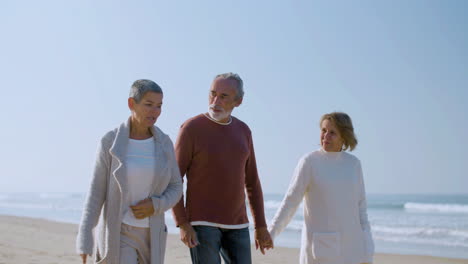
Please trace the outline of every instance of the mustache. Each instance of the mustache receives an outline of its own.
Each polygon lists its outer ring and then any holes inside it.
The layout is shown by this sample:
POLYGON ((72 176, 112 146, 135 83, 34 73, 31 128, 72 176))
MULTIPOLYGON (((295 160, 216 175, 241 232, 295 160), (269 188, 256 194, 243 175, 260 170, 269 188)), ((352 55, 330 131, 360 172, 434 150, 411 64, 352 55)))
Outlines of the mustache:
POLYGON ((210 109, 219 110, 224 110, 221 106, 213 104, 210 104, 209 107, 210 109))

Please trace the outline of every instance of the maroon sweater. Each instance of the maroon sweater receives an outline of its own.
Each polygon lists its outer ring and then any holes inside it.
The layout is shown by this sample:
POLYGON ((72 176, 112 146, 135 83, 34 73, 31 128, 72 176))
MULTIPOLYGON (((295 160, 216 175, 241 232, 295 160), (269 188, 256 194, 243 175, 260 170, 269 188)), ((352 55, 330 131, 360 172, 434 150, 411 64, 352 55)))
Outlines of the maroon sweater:
POLYGON ((263 194, 257 170, 251 131, 245 123, 234 117, 230 125, 220 125, 201 114, 186 121, 181 127, 175 147, 176 156, 182 177, 186 174, 187 180, 187 200, 184 208, 184 196, 173 209, 175 220, 178 226, 187 222, 202 221, 226 225, 238 225, 248 223, 246 210, 245 195, 246 189, 255 224, 255 228, 266 227, 266 223, 264 213, 263 194))

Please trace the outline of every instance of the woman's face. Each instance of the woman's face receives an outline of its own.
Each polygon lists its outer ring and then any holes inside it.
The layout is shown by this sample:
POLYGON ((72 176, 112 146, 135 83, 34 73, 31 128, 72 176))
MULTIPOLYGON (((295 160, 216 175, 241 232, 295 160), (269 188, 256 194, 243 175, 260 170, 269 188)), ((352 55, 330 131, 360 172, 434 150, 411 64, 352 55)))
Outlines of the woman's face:
POLYGON ((133 98, 129 98, 128 104, 132 112, 132 116, 133 120, 137 122, 140 125, 148 127, 152 127, 156 122, 161 113, 162 107, 163 94, 154 92, 146 92, 138 104, 133 98))
POLYGON ((340 133, 335 124, 331 121, 326 119, 321 124, 321 132, 320 137, 321 141, 321 145, 324 150, 328 152, 338 152, 342 150, 342 147, 344 143, 344 141, 340 133))

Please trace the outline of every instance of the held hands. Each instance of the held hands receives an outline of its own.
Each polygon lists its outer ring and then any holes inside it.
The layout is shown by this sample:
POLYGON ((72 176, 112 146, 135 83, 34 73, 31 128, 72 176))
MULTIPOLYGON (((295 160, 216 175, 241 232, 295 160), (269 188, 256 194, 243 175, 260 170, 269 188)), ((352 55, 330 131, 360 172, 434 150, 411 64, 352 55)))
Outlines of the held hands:
POLYGON ((196 233, 191 224, 190 223, 187 223, 180 225, 180 238, 183 243, 190 248, 196 247, 199 244, 196 233))
POLYGON ((136 204, 130 207, 136 219, 143 219, 150 216, 154 214, 154 209, 153 204, 151 198, 147 198, 143 200, 142 200, 136 204))
POLYGON ((260 246, 260 250, 263 255, 265 254, 265 249, 267 250, 272 249, 274 248, 274 244, 268 231, 266 227, 262 227, 262 228, 255 229, 255 245, 257 250, 260 246))

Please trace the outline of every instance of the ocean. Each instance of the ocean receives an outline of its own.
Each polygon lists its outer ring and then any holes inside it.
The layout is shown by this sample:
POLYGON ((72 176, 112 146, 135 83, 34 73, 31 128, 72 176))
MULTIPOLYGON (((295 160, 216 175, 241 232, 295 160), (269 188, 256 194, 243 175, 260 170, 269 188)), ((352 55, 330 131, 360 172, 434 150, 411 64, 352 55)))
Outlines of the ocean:
MULTIPOLYGON (((376 253, 387 253, 421 255, 448 257, 468 259, 468 195, 393 195, 371 194, 368 197, 368 214, 376 247, 376 253)), ((0 193, 0 214, 42 218, 57 221, 73 223, 79 223, 83 204, 85 197, 85 193, 0 193)), ((288 226, 278 237, 275 241, 275 246, 294 247, 300 247, 300 234, 303 223, 303 214, 301 206, 288 226)), ((267 221, 272 219, 283 198, 282 194, 265 194, 265 212, 267 221)), ((166 217, 169 233, 178 233, 170 212, 166 212, 166 217)))

